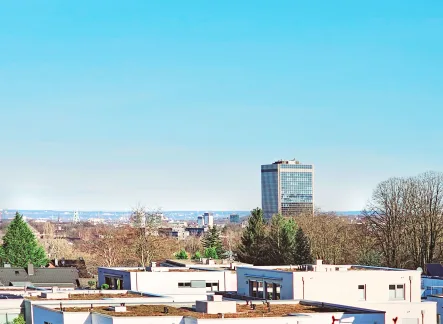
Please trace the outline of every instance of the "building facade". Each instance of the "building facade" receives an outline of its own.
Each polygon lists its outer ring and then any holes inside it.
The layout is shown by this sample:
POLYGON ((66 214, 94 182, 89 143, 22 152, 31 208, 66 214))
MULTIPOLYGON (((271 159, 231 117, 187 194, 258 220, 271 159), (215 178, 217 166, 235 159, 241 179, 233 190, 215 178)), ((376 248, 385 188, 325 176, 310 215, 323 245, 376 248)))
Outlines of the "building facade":
POLYGON ((265 218, 269 219, 275 214, 279 213, 285 215, 296 215, 305 212, 313 212, 314 204, 314 166, 307 164, 301 164, 297 161, 293 160, 289 161, 284 161, 280 160, 268 165, 261 165, 261 172, 262 207, 265 218))
POLYGON ((230 220, 230 224, 231 223, 237 224, 240 223, 240 218, 239 214, 231 214, 229 220, 230 220))
POLYGON ((257 300, 307 300, 327 303, 331 302, 350 306, 382 311, 386 313, 386 323, 413 323, 417 324, 430 323, 436 323, 437 315, 437 306, 435 301, 421 301, 421 275, 419 271, 413 270, 395 269, 345 265, 324 265, 319 259, 315 265, 303 266, 274 266, 252 267, 237 267, 237 293, 241 296, 257 300), (399 320, 393 322, 394 317, 399 320))
POLYGON ((204 225, 208 227, 212 227, 213 226, 213 222, 214 218, 213 213, 205 212, 203 216, 204 221, 204 225))
POLYGON ((164 295, 197 294, 204 294, 208 292, 223 291, 236 291, 237 287, 237 276, 235 272, 229 269, 215 268, 210 268, 206 270, 200 267, 195 269, 186 267, 149 267, 147 271, 143 269, 129 268, 98 268, 98 285, 108 284, 111 289, 118 289, 147 292, 154 294, 164 295))

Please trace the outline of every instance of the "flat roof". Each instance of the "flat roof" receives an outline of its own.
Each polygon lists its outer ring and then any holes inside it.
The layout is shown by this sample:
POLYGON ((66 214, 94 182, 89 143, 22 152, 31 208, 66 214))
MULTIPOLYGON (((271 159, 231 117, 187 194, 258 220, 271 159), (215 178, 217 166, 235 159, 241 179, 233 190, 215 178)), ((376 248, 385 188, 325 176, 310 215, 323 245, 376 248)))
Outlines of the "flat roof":
POLYGON ((158 273, 177 272, 205 272, 209 270, 210 269, 199 269, 183 267, 181 268, 158 267, 153 268, 157 268, 160 270, 156 271, 140 269, 136 269, 120 270, 119 268, 120 271, 135 272, 154 272, 158 273))
POLYGON ((317 265, 313 264, 311 265, 295 265, 289 266, 285 265, 277 266, 259 266, 247 267, 248 269, 255 270, 253 269, 262 270, 266 270, 288 272, 323 272, 332 268, 334 270, 329 272, 335 272, 358 271, 418 271, 416 270, 402 269, 398 268, 376 267, 372 266, 350 265, 337 265, 327 264, 317 265), (317 266, 318 270, 314 270, 317 266))
POLYGON ((231 263, 236 266, 247 265, 249 265, 248 264, 236 261, 230 261, 226 259, 221 259, 223 260, 217 259, 210 259, 215 263, 211 265, 206 264, 206 263, 199 260, 185 259, 168 259, 160 263, 163 264, 175 264, 185 266, 192 266, 196 265, 205 266, 213 266, 215 265, 220 266, 224 266, 228 267, 231 263))
POLYGON ((68 293, 68 298, 44 298, 37 296, 25 297, 25 299, 32 300, 36 301, 36 300, 40 301, 55 300, 93 300, 110 299, 133 298, 149 298, 151 297, 142 294, 138 294, 130 292, 126 292, 124 293, 72 293, 68 293))
MULTIPOLYGON (((116 312, 111 310, 107 307, 94 307, 93 309, 82 307, 70 307, 65 309, 66 312, 94 312, 117 317, 146 316, 188 316, 201 319, 206 318, 218 318, 218 314, 210 314, 197 312, 190 307, 174 307, 167 304, 162 305, 150 305, 126 306, 127 310, 126 312, 116 312), (167 314, 163 313, 166 306, 169 309, 167 314)), ((303 305, 299 304, 271 304, 270 312, 265 304, 256 304, 256 308, 254 311, 249 305, 243 304, 241 305, 237 305, 237 313, 225 313, 223 318, 238 318, 261 317, 278 317, 287 316, 290 314, 315 313, 338 312, 350 313, 341 309, 335 308, 303 305)), ((354 311, 353 313, 358 313, 358 311, 354 311)))

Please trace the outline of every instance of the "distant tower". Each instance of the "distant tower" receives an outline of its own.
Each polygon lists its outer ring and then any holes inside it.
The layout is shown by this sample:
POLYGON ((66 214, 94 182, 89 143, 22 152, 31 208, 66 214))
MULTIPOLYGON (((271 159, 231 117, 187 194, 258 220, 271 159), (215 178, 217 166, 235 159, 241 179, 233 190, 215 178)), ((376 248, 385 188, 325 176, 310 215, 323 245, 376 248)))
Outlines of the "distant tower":
POLYGON ((213 213, 207 212, 205 212, 203 216, 204 221, 204 225, 210 227, 214 226, 213 225, 213 217, 214 219, 213 213))
POLYGON ((261 166, 261 174, 262 208, 265 219, 269 219, 275 214, 279 213, 285 216, 294 216, 303 213, 309 213, 313 216, 314 204, 314 166, 310 164, 300 164, 299 161, 293 160, 288 161, 280 160, 270 164, 261 166))
POLYGON ((73 223, 79 223, 80 219, 79 218, 78 211, 75 211, 73 217, 73 223))

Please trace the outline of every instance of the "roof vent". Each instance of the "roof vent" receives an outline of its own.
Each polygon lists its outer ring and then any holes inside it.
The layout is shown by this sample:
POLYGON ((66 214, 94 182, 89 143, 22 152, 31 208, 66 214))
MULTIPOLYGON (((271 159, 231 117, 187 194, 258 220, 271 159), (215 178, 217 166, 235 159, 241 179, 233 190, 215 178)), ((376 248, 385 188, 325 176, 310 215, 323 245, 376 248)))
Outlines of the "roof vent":
POLYGON ((108 310, 116 312, 125 312, 127 311, 126 306, 125 307, 123 303, 122 305, 118 306, 110 306, 108 309, 108 310))
POLYGON ((34 268, 33 264, 28 264, 27 271, 29 276, 35 275, 34 274, 34 268))

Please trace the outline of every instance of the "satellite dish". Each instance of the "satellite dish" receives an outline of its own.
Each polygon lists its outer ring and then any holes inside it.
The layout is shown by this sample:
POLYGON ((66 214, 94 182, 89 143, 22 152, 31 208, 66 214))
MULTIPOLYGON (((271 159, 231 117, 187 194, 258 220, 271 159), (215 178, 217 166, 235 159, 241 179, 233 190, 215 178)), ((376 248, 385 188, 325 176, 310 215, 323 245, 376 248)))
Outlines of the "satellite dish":
POLYGON ((421 275, 423 273, 423 269, 420 267, 419 266, 416 270, 420 272, 421 275))

